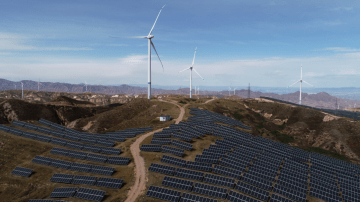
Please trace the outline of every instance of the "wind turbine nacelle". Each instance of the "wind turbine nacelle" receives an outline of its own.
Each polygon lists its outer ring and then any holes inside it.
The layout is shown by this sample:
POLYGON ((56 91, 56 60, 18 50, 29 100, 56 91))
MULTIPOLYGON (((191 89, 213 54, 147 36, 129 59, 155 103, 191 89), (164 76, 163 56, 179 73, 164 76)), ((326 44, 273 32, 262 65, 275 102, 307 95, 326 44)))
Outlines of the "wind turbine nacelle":
POLYGON ((152 35, 148 35, 147 38, 150 39, 155 37, 152 35))

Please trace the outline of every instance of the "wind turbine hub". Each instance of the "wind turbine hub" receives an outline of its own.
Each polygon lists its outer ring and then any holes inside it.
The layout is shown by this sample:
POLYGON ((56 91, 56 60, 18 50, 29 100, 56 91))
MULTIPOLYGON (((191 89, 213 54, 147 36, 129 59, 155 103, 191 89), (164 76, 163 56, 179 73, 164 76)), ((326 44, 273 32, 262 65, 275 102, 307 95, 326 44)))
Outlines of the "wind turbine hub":
POLYGON ((194 69, 192 68, 194 67, 190 67, 190 70, 194 69))
POLYGON ((147 38, 150 39, 155 37, 152 35, 148 35, 147 38))

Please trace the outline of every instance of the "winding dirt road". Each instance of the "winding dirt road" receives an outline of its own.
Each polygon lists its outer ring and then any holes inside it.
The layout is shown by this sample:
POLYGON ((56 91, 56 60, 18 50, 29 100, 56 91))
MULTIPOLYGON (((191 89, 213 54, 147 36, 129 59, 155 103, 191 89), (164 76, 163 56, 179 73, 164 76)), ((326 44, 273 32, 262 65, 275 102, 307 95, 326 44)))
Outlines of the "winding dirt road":
MULTIPOLYGON (((146 188, 146 171, 144 158, 140 156, 140 148, 139 148, 141 143, 144 139, 157 132, 160 132, 163 128, 157 130, 143 135, 139 138, 130 146, 130 150, 133 156, 135 165, 135 183, 128 193, 128 196, 125 202, 135 202, 138 196, 141 195, 146 188)), ((185 107, 187 106, 186 104, 183 108, 179 105, 174 101, 172 102, 168 102, 175 105, 180 109, 180 113, 178 117, 175 121, 176 125, 177 124, 182 120, 185 113, 185 107)), ((161 100, 160 101, 167 102, 169 101, 161 100)))

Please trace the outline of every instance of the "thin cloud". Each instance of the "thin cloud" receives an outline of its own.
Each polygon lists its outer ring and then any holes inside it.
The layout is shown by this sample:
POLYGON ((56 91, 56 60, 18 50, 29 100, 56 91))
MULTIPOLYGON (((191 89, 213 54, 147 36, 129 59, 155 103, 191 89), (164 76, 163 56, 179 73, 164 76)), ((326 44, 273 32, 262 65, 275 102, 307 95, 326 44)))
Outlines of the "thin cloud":
POLYGON ((360 51, 360 49, 357 49, 345 47, 329 47, 322 49, 317 49, 312 51, 328 51, 343 52, 355 52, 360 51))
POLYGON ((353 9, 353 7, 337 7, 335 8, 331 8, 328 10, 333 11, 349 11, 353 9))

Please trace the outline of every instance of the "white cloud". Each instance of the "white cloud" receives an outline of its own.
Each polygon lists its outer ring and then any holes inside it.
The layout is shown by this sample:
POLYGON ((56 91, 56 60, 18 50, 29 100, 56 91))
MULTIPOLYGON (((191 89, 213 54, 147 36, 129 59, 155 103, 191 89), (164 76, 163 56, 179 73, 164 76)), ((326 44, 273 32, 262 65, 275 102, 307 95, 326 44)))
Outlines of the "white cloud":
POLYGON ((83 47, 79 48, 73 47, 43 47, 31 45, 26 45, 34 41, 30 38, 32 37, 4 33, 0 33, 0 50, 13 51, 85 51, 92 50, 94 49, 83 47))
POLYGON ((326 48, 314 50, 312 51, 329 51, 344 52, 355 52, 360 51, 360 49, 357 49, 345 47, 328 47, 326 48))

